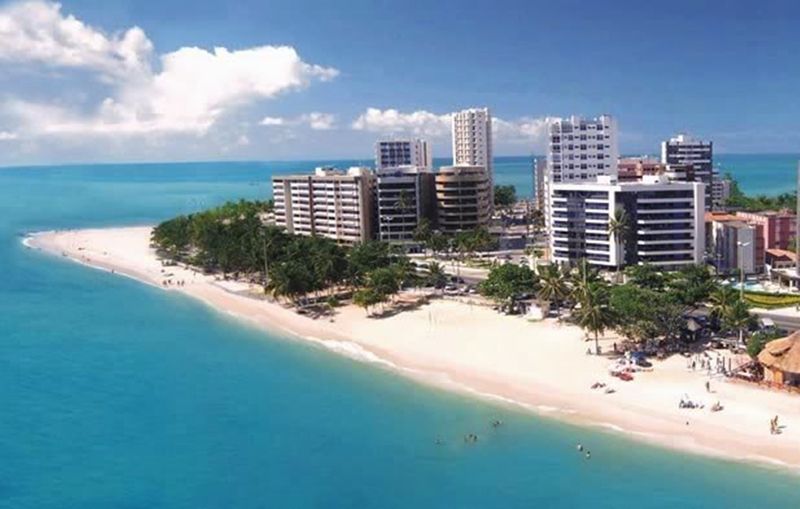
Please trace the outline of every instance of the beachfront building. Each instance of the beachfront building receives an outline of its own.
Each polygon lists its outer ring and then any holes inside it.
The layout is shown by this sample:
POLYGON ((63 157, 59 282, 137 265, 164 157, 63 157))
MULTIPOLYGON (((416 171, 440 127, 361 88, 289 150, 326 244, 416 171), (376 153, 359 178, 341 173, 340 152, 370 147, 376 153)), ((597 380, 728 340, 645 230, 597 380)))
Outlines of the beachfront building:
POLYGON ((780 386, 788 385, 796 387, 800 386, 800 330, 786 337, 768 342, 758 356, 758 360, 764 371, 764 381, 780 386))
POLYGON ((764 249, 771 249, 794 250, 795 247, 792 241, 796 233, 796 215, 790 210, 775 211, 749 212, 736 211, 736 217, 746 221, 761 224, 763 227, 763 241, 764 249))
POLYGON ((300 235, 315 235, 332 239, 338 242, 348 244, 363 242, 374 238, 373 228, 374 204, 374 176, 368 168, 354 167, 345 171, 327 167, 316 169, 313 174, 278 176, 272 178, 276 225, 285 228, 287 232, 300 235))
POLYGON ((429 144, 426 140, 418 139, 386 139, 377 141, 375 149, 376 153, 375 158, 376 169, 391 168, 395 168, 403 166, 411 166, 432 169, 433 165, 432 152, 429 144))
POLYGON ((493 207, 494 181, 492 135, 492 118, 488 108, 470 108, 452 114, 452 150, 454 166, 480 166, 486 170, 490 186, 490 208, 493 207))
POLYGON ((712 206, 714 210, 724 210, 726 206, 727 202, 731 195, 732 183, 730 179, 720 177, 717 171, 715 172, 712 185, 712 206))
POLYGON ((615 176, 599 176, 596 182, 554 183, 551 190, 549 207, 552 232, 550 239, 550 250, 553 261, 561 263, 573 263, 584 258, 593 265, 610 268, 646 263, 668 270, 703 262, 705 242, 703 217, 705 190, 704 184, 671 181, 662 175, 644 176, 640 182, 620 183, 615 176), (618 239, 609 233, 609 226, 618 211, 624 211, 628 222, 628 235, 618 239))
POLYGON ((474 229, 480 227, 488 226, 491 216, 491 181, 485 166, 454 165, 441 167, 435 175, 435 186, 437 210, 437 225, 440 231, 446 234, 453 234, 474 229))
POLYGON ((709 260, 716 269, 718 274, 737 274, 742 271, 746 274, 753 274, 763 272, 765 264, 765 249, 763 241, 763 225, 753 222, 747 221, 737 216, 725 213, 710 212, 706 214, 706 238, 709 260))
POLYGON ((684 173, 682 180, 705 183, 706 187, 706 208, 710 210, 713 203, 713 198, 712 194, 715 171, 713 167, 713 143, 709 141, 702 141, 685 134, 680 134, 661 143, 661 162, 669 166, 677 173, 684 173))
POLYGON ((379 240, 403 245, 411 249, 415 246, 414 233, 421 220, 425 218, 434 223, 436 216, 436 206, 434 184, 434 175, 430 169, 414 166, 402 166, 391 168, 383 168, 376 170, 376 195, 378 223, 378 236, 379 240))
POLYGON ((618 158, 617 121, 607 114, 599 117, 588 119, 577 116, 566 118, 553 118, 548 121, 548 148, 543 181, 544 210, 548 235, 552 238, 552 225, 549 220, 553 215, 548 209, 554 184, 565 183, 596 182, 599 176, 610 176, 616 178, 618 171, 618 158))

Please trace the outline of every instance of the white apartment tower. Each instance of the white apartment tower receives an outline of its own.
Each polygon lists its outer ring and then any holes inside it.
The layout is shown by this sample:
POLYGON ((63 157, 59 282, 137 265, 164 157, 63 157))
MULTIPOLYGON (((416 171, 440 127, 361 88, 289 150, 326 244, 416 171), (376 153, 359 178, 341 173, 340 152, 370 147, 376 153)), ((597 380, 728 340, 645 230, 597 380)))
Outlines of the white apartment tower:
POLYGON ((287 232, 300 235, 326 237, 341 243, 350 244, 364 242, 373 239, 374 177, 369 168, 353 167, 346 171, 322 167, 316 169, 313 175, 272 176, 273 195, 275 206, 275 222, 277 226, 285 228, 287 232))
POLYGON ((493 191, 494 185, 492 139, 492 121, 490 112, 488 108, 472 108, 453 113, 452 120, 453 166, 480 166, 485 168, 489 179, 491 198, 493 203, 493 191))
POLYGON ((599 176, 597 182, 553 183, 549 199, 551 216, 548 221, 551 226, 550 246, 553 262, 572 263, 584 258, 591 264, 608 268, 647 263, 666 270, 703 262, 705 251, 705 185, 701 183, 670 181, 665 175, 645 175, 640 182, 619 183, 614 176, 599 176), (623 238, 617 238, 609 232, 609 224, 618 212, 623 210, 629 223, 628 234, 623 238))
POLYGON ((607 114, 596 118, 589 119, 573 116, 567 119, 551 119, 548 124, 548 145, 547 164, 548 180, 554 183, 568 183, 588 181, 594 182, 598 176, 616 176, 619 155, 617 125, 615 119, 607 114))
POLYGON ((418 139, 387 139, 376 142, 376 169, 393 168, 409 166, 432 169, 433 165, 432 156, 432 152, 429 144, 426 140, 418 139))

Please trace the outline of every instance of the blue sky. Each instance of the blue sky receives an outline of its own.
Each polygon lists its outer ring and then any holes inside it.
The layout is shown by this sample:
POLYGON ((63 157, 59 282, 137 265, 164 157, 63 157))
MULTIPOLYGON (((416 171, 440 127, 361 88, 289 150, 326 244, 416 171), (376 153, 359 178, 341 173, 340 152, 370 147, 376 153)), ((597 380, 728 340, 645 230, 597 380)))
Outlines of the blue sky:
POLYGON ((159 160, 340 158, 369 156, 376 137, 418 135, 431 139, 437 155, 448 154, 447 113, 464 107, 489 106, 496 118, 496 153, 510 155, 541 152, 544 117, 611 113, 619 119, 623 153, 656 152, 660 140, 682 130, 714 141, 719 152, 800 152, 800 59, 800 5, 787 1, 578 2, 574 1, 437 2, 241 0, 224 4, 199 0, 64 1, 62 5, 36 0, 0 4, 0 164, 159 160))

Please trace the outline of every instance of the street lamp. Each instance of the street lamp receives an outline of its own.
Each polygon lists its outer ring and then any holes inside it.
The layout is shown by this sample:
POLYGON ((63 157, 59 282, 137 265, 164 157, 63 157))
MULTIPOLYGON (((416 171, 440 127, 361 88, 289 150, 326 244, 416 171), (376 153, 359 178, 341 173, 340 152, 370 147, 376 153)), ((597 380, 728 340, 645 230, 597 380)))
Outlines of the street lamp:
POLYGON ((740 283, 740 300, 743 299, 744 283, 743 253, 743 248, 750 245, 750 242, 743 242, 737 241, 738 251, 737 255, 739 259, 740 283))

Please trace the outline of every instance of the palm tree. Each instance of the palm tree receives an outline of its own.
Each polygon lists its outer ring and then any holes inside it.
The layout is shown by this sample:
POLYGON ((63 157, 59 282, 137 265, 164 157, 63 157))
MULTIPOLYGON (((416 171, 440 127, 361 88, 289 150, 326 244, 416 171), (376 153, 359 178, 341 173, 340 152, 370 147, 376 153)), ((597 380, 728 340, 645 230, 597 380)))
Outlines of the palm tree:
POLYGON ((572 291, 570 292, 572 300, 576 303, 580 303, 588 291, 591 284, 599 281, 599 276, 597 272, 588 262, 587 258, 582 258, 578 263, 575 270, 571 274, 571 283, 572 291))
POLYGON ((732 306, 739 298, 736 292, 730 288, 725 286, 719 286, 709 295, 709 300, 711 304, 711 315, 718 320, 724 319, 729 313, 732 306))
POLYGON ((539 275, 540 279, 539 289, 537 293, 537 298, 541 301, 546 301, 558 305, 568 294, 568 289, 565 276, 556 264, 551 264, 541 268, 539 275))
POLYGON ((590 334, 594 335, 596 355, 600 353, 599 342, 599 335, 605 332, 605 330, 613 325, 613 312, 609 304, 609 296, 607 288, 602 282, 596 282, 588 285, 579 307, 576 311, 575 316, 580 327, 590 334))
POLYGON ((447 276, 442 265, 436 262, 431 262, 427 265, 428 275, 428 284, 429 284, 438 290, 442 288, 446 285, 447 281, 447 276))
POLYGON ((752 318, 751 317, 747 304, 742 300, 736 300, 730 307, 726 316, 725 317, 725 321, 728 326, 729 327, 738 331, 739 341, 740 345, 743 344, 743 338, 744 330, 748 328, 752 318))
POLYGON ((616 267, 616 279, 619 280, 620 259, 624 260, 625 250, 625 243, 631 228, 629 216, 623 207, 617 207, 612 218, 608 222, 608 234, 612 236, 617 247, 618 253, 616 267))

